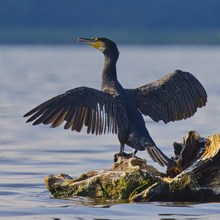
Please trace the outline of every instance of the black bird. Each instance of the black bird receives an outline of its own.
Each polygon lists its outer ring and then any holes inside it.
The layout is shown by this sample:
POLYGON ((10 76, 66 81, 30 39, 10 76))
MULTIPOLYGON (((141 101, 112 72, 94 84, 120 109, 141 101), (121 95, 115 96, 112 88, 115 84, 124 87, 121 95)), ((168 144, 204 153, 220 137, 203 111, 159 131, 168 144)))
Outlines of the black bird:
POLYGON ((65 121, 64 129, 70 129, 80 132, 83 126, 87 126, 87 132, 98 135, 110 132, 117 134, 120 144, 120 150, 119 155, 125 155, 124 150, 125 144, 135 149, 133 155, 134 156, 138 150, 142 151, 146 149, 152 159, 161 165, 169 166, 173 161, 164 155, 151 138, 146 127, 142 114, 149 116, 157 123, 160 119, 165 123, 178 120, 185 119, 193 115, 199 107, 205 106, 207 99, 207 95, 205 90, 198 80, 190 73, 177 70, 172 73, 167 75, 156 81, 134 89, 124 89, 117 79, 116 68, 116 63, 119 56, 119 52, 115 43, 109 39, 103 38, 94 38, 90 39, 84 38, 79 38, 78 41, 90 45, 104 53, 104 65, 102 73, 102 81, 101 90, 97 90, 89 87, 81 87, 70 90, 60 95, 54 97, 36 107, 23 116, 31 116, 26 122, 34 121, 33 126, 41 123, 46 124, 51 124, 52 128, 57 127, 65 121))

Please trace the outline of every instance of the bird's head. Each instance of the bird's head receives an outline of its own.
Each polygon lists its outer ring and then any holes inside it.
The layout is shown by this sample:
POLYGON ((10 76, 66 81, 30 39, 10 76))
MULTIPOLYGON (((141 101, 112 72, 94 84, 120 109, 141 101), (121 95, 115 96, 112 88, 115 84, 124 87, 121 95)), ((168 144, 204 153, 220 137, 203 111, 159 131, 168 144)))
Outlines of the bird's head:
POLYGON ((103 53, 107 53, 105 52, 115 50, 118 52, 118 50, 116 44, 112 41, 106 38, 100 37, 97 37, 93 38, 79 38, 78 41, 79 42, 85 43, 103 52, 103 53))

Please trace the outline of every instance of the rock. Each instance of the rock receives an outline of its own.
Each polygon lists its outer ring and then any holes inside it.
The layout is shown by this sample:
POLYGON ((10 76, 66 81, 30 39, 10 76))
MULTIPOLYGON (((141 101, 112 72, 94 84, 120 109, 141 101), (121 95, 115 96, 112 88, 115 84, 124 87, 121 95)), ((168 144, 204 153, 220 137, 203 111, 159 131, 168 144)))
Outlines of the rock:
POLYGON ((47 188, 55 198, 63 198, 73 196, 81 196, 117 200, 144 201, 196 201, 201 202, 210 201, 220 201, 220 197, 219 193, 220 187, 220 135, 216 135, 206 138, 201 138, 197 131, 191 131, 184 139, 183 144, 174 143, 174 151, 175 157, 173 158, 174 162, 172 166, 167 168, 167 174, 161 173, 152 166, 147 165, 146 160, 137 158, 118 157, 118 160, 113 164, 112 168, 105 170, 96 170, 85 173, 74 179, 66 174, 54 175, 46 176, 44 180, 47 188))

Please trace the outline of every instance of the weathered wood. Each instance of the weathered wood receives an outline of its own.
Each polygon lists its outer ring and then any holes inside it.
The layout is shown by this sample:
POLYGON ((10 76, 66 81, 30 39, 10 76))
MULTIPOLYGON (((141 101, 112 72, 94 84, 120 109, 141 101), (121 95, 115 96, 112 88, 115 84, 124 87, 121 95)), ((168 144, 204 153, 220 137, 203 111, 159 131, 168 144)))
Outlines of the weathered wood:
POLYGON ((206 138, 201 138, 197 131, 190 131, 184 139, 182 144, 174 143, 174 162, 172 166, 167 168, 167 174, 160 173, 158 170, 151 166, 147 165, 146 160, 138 158, 131 158, 119 157, 117 161, 113 164, 112 168, 107 170, 91 171, 85 173, 74 179, 65 174, 46 176, 44 180, 47 188, 55 198, 60 198, 74 196, 87 196, 95 198, 102 198, 107 199, 122 200, 126 199, 132 201, 201 201, 220 201, 220 135, 216 135, 206 138))

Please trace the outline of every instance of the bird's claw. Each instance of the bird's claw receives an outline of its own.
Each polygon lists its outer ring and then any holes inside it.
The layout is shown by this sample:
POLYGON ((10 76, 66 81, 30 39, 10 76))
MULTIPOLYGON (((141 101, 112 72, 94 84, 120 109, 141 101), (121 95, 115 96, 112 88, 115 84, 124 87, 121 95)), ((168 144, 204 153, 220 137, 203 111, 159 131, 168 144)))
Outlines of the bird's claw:
POLYGON ((130 153, 128 154, 124 152, 120 153, 118 153, 114 155, 114 162, 117 162, 119 158, 119 157, 123 157, 127 159, 135 157, 135 154, 134 153, 130 153))

